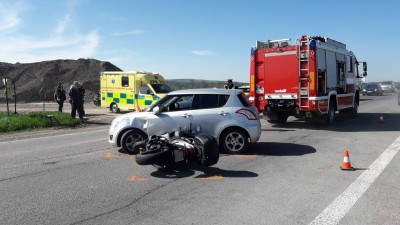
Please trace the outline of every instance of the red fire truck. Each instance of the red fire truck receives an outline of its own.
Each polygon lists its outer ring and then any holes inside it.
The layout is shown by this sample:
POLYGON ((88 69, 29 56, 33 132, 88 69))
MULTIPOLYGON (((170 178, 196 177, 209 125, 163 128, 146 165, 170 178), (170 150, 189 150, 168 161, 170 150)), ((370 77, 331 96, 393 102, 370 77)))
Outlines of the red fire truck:
POLYGON ((272 40, 265 42, 257 41, 256 46, 251 49, 250 74, 250 90, 249 99, 267 119, 271 123, 283 123, 287 121, 288 116, 308 119, 312 121, 323 121, 329 124, 333 123, 336 111, 353 116, 357 114, 360 96, 360 79, 367 75, 367 64, 357 60, 353 52, 346 50, 346 45, 337 41, 322 36, 310 37, 303 34, 293 45, 289 44, 290 39, 272 40), (358 66, 363 64, 363 72, 359 71, 358 66))

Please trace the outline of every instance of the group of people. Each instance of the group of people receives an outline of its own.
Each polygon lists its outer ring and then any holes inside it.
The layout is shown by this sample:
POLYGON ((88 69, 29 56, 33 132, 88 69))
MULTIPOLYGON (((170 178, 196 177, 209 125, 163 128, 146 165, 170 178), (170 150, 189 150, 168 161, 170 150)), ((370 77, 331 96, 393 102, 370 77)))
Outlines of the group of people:
MULTIPOLYGON (((74 81, 71 86, 68 93, 69 97, 69 101, 71 105, 71 117, 74 118, 76 117, 76 112, 78 112, 78 115, 81 120, 85 115, 84 106, 84 102, 85 90, 82 85, 82 84, 77 81, 74 81)), ((67 94, 63 87, 61 83, 59 83, 54 94, 54 100, 58 103, 59 107, 57 111, 62 112, 64 101, 66 100, 67 94)))

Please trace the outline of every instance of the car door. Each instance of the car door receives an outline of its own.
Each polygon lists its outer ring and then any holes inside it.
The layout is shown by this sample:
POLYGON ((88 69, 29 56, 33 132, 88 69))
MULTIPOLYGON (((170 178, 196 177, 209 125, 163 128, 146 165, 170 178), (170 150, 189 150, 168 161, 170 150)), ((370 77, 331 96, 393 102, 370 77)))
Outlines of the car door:
POLYGON ((192 123, 193 129, 197 132, 203 133, 207 133, 217 138, 217 136, 220 132, 229 122, 233 115, 231 113, 228 108, 223 107, 229 98, 229 95, 213 94, 196 94, 193 100, 192 109, 189 113, 193 116, 192 123))
POLYGON ((185 100, 193 96, 191 95, 179 95, 181 96, 176 96, 161 106, 160 107, 161 111, 155 114, 153 113, 149 113, 146 119, 145 129, 146 129, 149 136, 154 135, 158 135, 166 133, 170 133, 175 131, 184 130, 190 130, 193 118, 190 111, 191 105, 191 101, 187 101, 185 100), (179 108, 175 103, 185 101, 185 108, 179 108))

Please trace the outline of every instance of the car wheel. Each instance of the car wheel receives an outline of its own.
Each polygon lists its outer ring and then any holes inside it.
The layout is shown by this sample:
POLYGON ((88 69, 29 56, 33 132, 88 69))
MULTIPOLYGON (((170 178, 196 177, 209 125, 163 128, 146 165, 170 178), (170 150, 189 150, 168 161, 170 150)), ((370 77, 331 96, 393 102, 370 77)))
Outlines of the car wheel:
POLYGON ((137 142, 145 140, 148 137, 142 131, 138 130, 129 130, 122 135, 121 142, 122 149, 126 152, 133 154, 137 154, 139 152, 136 152, 137 148, 133 145, 137 142))
POLYGON ((120 109, 119 109, 117 104, 113 103, 110 108, 111 108, 111 112, 115 113, 119 113, 120 111, 120 109))
POLYGON ((240 129, 235 128, 231 128, 223 132, 220 138, 220 148, 225 152, 232 154, 239 154, 244 152, 247 150, 249 143, 249 139, 248 134, 243 131, 240 129))

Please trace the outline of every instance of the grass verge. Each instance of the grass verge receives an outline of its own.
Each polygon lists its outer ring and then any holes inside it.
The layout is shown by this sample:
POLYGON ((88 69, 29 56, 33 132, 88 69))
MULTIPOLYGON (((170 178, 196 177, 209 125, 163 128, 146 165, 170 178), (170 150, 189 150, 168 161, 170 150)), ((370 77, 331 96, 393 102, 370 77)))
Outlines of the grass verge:
POLYGON ((71 118, 70 114, 63 113, 57 112, 30 112, 28 113, 7 115, 7 113, 0 112, 0 133, 4 133, 8 132, 26 130, 41 128, 57 126, 75 126, 81 123, 80 119, 75 119, 71 118))

